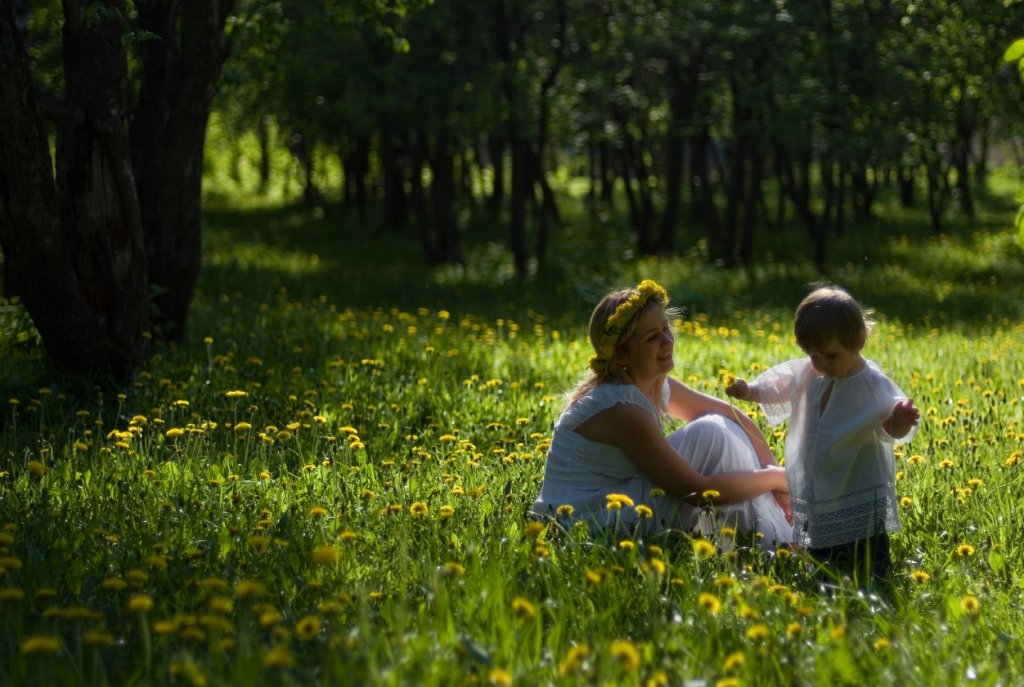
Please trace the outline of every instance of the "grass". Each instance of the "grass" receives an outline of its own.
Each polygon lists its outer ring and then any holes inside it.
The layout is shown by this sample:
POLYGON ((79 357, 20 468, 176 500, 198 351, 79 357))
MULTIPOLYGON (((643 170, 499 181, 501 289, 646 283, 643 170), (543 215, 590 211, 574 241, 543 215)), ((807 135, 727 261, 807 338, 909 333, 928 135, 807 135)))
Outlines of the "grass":
MULTIPOLYGON (((412 236, 373 235, 335 212, 297 207, 210 208, 205 265, 187 336, 179 345, 154 340, 152 356, 134 381, 121 389, 50 372, 24 314, 11 305, 0 315, 6 371, 0 455, 0 679, 5 684, 266 684, 439 685, 1020 684, 1024 583, 1019 508, 1024 489, 1024 366, 1020 363, 1022 254, 997 197, 974 224, 955 224, 939 238, 910 216, 889 219, 887 238, 852 231, 836 245, 836 278, 879 312, 880 324, 865 350, 915 399, 925 418, 919 434, 899 456, 902 531, 892 541, 899 572, 892 606, 839 584, 821 589, 797 555, 764 556, 720 532, 708 543, 686 537, 590 539, 580 530, 558 531, 529 519, 553 422, 587 355, 584 327, 591 306, 605 289, 656 277, 687 312, 677 324, 677 375, 685 382, 720 397, 723 373, 748 374, 798 353, 790 335, 791 311, 813 273, 804 263, 766 258, 742 273, 709 268, 693 257, 619 260, 629 247, 627 232, 608 224, 606 241, 593 242, 575 220, 562 230, 549 271, 517 281, 498 237, 481 228, 467 235, 467 265, 431 268, 421 263, 412 236)), ((779 454, 784 436, 768 433, 779 454)))

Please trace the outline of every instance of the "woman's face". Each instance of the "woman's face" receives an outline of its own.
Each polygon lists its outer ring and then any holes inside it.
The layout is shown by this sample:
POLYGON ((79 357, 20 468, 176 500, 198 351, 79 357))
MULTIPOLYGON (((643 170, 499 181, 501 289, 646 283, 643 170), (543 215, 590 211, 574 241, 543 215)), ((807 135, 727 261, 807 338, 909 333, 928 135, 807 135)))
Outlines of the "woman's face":
POLYGON ((626 342, 625 351, 619 354, 619 364, 627 368, 634 382, 639 383, 670 372, 674 366, 674 336, 664 310, 658 303, 651 303, 638 315, 637 328, 626 342))

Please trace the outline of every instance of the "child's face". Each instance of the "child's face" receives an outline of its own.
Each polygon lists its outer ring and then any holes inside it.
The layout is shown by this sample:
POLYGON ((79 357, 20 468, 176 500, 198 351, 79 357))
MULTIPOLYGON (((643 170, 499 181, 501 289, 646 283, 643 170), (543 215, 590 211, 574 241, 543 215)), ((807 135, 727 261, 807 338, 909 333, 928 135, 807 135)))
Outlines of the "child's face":
POLYGON ((828 377, 839 378, 849 377, 859 371, 864 364, 858 350, 852 350, 840 345, 837 340, 833 339, 828 343, 819 347, 808 347, 803 349, 810 359, 814 368, 819 372, 828 377))

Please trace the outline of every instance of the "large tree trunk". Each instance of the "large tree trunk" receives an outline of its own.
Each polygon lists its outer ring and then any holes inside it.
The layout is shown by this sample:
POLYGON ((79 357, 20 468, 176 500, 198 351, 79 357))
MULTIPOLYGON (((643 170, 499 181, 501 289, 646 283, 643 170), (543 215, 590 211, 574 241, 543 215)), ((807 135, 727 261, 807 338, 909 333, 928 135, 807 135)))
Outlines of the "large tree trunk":
MULTIPOLYGON (((0 0, 0 53, 3 69, 0 85, 0 242, 3 247, 8 286, 23 300, 56 366, 77 373, 111 372, 121 379, 127 378, 143 356, 143 332, 147 326, 147 294, 138 203, 130 164, 124 95, 127 68, 121 14, 101 15, 86 23, 86 1, 65 0, 63 47, 67 92, 57 140, 56 180, 52 173, 47 137, 36 101, 27 51, 15 27, 12 2, 0 0)), ((109 0, 106 7, 122 11, 121 2, 109 0)))
POLYGON ((170 338, 181 338, 201 265, 201 183, 206 125, 221 67, 229 52, 223 30, 235 0, 135 0, 140 26, 158 37, 140 45, 142 84, 131 128, 132 157, 138 189, 148 260, 148 271, 157 317, 170 338))

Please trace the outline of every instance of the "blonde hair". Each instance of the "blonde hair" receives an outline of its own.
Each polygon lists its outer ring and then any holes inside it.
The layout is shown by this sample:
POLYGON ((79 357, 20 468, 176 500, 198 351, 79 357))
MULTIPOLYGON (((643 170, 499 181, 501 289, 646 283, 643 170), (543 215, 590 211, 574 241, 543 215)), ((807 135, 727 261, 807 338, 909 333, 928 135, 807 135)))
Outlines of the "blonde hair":
MULTIPOLYGON (((601 355, 602 349, 606 348, 606 325, 620 307, 641 292, 639 287, 616 290, 609 293, 600 300, 592 312, 589 323, 589 337, 591 345, 597 355, 601 355)), ((566 407, 570 406, 602 383, 629 384, 633 381, 626 370, 621 366, 612 364, 610 359, 601 365, 594 365, 593 358, 582 378, 572 390, 566 394, 566 407)), ((626 322, 615 340, 613 351, 610 358, 623 351, 628 341, 636 331, 642 314, 652 307, 660 307, 671 319, 679 314, 678 309, 669 307, 668 297, 659 293, 653 293, 642 306, 626 322)), ((662 400, 662 389, 659 384, 654 401, 657 410, 664 413, 666 409, 662 400)))
POLYGON ((848 350, 856 351, 862 348, 875 323, 872 318, 873 312, 865 309, 844 289, 832 284, 816 285, 813 291, 804 298, 797 308, 794 325, 794 333, 798 344, 802 349, 819 348, 827 345, 834 340, 848 350))

